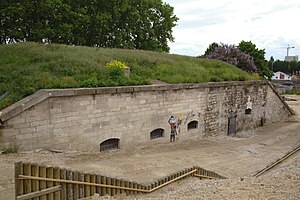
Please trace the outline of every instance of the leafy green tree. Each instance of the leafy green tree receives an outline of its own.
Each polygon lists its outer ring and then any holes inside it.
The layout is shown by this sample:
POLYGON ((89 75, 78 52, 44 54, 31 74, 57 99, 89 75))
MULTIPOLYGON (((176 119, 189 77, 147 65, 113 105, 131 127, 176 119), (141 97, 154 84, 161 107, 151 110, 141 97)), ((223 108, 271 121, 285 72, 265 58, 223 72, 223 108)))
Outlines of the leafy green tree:
POLYGON ((267 63, 265 59, 265 50, 256 48, 256 45, 251 42, 252 41, 247 42, 245 41, 241 41, 238 46, 239 49, 243 52, 251 56, 252 57, 255 64, 259 70, 260 75, 269 79, 272 77, 272 71, 268 68, 267 63))
POLYGON ((204 54, 204 56, 207 56, 215 51, 216 48, 219 47, 219 44, 215 42, 213 42, 213 44, 212 42, 206 50, 204 54))
POLYGON ((25 10, 16 0, 9 1, 1 0, 0 3, 0 40, 2 44, 3 44, 22 41, 25 36, 24 34, 25 26, 24 20, 25 10))
MULTIPOLYGON (((279 71, 283 72, 287 74, 299 74, 300 68, 300 61, 290 61, 292 62, 284 61, 277 60, 273 62, 273 71, 275 72, 279 71)), ((269 66, 267 67, 272 68, 272 64, 269 60, 268 65, 269 66)))
POLYGON ((1 11, 1 32, 0 39, 2 44, 18 42, 32 41, 37 42, 67 43, 71 41, 72 35, 71 36, 73 27, 71 23, 72 21, 70 14, 70 6, 64 3, 63 0, 27 0, 19 1, 15 0, 17 1, 12 1, 1 3, 0 9, 1 11))
POLYGON ((267 64, 268 68, 273 72, 274 67, 274 63, 275 61, 273 56, 271 56, 267 64))
POLYGON ((136 49, 140 49, 169 52, 168 41, 173 41, 172 28, 176 26, 178 19, 173 12, 173 7, 159 0, 113 0, 109 1, 105 0, 22 0, 24 1, 13 0, 8 2, 1 0, 0 11, 1 11, 0 36, 0 40, 2 44, 17 42, 31 41, 53 43, 61 43, 75 45, 82 45, 100 47, 106 47, 136 49))

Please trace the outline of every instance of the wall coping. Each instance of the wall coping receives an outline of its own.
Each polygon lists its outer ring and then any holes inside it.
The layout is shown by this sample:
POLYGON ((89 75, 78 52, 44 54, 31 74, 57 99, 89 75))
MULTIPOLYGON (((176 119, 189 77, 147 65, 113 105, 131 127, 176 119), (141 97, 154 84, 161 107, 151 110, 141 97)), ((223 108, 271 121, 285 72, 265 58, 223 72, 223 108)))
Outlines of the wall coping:
MULTIPOLYGON (((31 95, 26 97, 19 101, 11 105, 0 111, 0 124, 10 119, 18 114, 23 112, 33 106, 49 98, 58 97, 64 97, 84 95, 110 94, 125 93, 143 92, 150 91, 156 91, 177 90, 186 89, 209 88, 228 87, 244 85, 271 85, 268 81, 259 80, 261 81, 243 81, 221 82, 211 82, 192 84, 174 84, 152 85, 129 86, 113 87, 89 88, 53 89, 42 89, 31 95)), ((287 106, 291 113, 293 113, 281 97, 277 93, 272 86, 271 87, 283 102, 285 106, 287 106)))

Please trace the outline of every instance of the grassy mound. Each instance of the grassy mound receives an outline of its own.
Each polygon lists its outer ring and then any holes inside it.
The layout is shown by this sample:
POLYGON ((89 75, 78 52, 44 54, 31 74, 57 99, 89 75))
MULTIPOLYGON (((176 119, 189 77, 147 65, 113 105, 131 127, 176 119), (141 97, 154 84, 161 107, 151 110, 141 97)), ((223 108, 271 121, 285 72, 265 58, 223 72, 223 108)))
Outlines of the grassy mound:
POLYGON ((155 79, 170 83, 195 83, 215 81, 222 81, 251 80, 258 79, 258 76, 249 74, 231 65, 216 60, 212 60, 147 51, 100 48, 81 47, 53 44, 46 45, 35 43, 19 43, 11 45, 0 45, 0 96, 8 91, 8 95, 0 101, 0 110, 13 103, 43 88, 63 88, 96 87, 151 84, 151 80, 155 79), (118 71, 105 68, 105 64, 113 60, 117 60, 121 61, 131 68, 131 75, 128 77, 118 71))

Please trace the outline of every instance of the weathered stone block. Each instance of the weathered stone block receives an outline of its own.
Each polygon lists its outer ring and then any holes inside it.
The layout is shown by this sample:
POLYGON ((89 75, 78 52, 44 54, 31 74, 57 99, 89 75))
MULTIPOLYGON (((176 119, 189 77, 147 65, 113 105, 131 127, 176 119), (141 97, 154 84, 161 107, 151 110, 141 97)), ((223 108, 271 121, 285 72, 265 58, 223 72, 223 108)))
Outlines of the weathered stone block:
MULTIPOLYGON (((30 125, 31 127, 40 126, 46 125, 50 123, 50 120, 49 119, 45 119, 47 120, 35 121, 27 124, 30 125)), ((23 126, 24 128, 24 125, 23 126)))
POLYGON ((20 135, 25 134, 37 132, 35 131, 37 130, 36 127, 28 127, 30 128, 26 128, 20 129, 20 135))
POLYGON ((53 124, 44 124, 46 125, 41 125, 36 127, 36 131, 39 132, 45 131, 52 130, 54 126, 53 124))

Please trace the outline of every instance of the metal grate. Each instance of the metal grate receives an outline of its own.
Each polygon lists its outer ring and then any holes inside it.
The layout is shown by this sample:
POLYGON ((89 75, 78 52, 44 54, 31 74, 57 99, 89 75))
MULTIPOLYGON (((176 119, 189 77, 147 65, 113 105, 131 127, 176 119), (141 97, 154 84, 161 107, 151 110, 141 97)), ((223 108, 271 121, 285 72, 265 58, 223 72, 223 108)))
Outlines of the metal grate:
POLYGON ((192 121, 188 123, 188 130, 195 129, 199 128, 198 127, 198 121, 192 121))
POLYGON ((150 134, 150 139, 152 140, 153 139, 160 138, 164 136, 164 129, 158 128, 160 129, 157 129, 153 130, 150 134))
POLYGON ((106 140, 100 144, 100 151, 104 151, 112 149, 118 149, 119 147, 119 139, 115 138, 110 139, 106 140))

